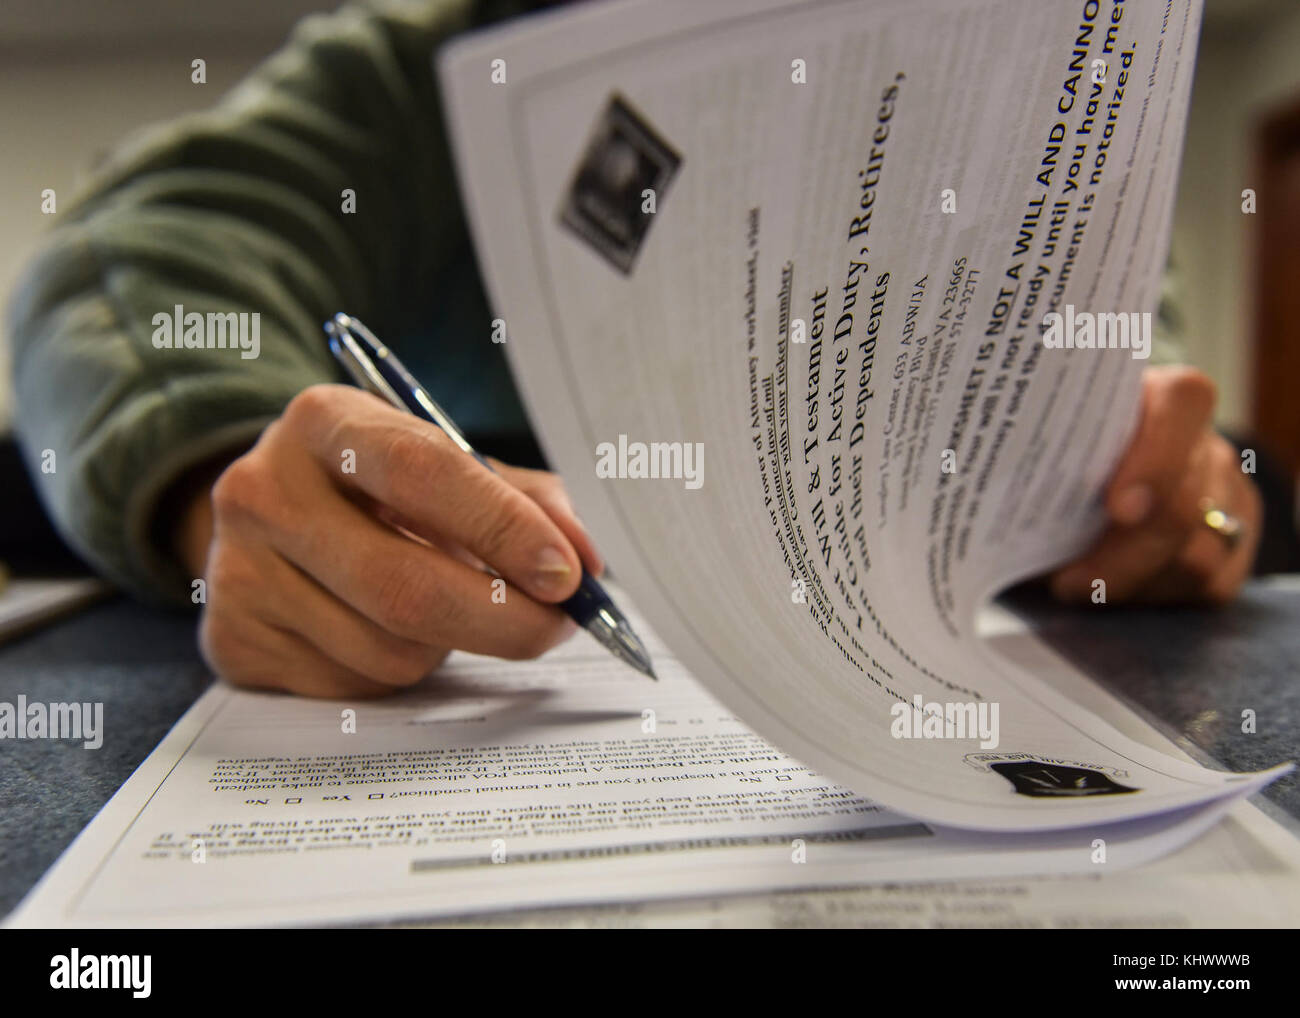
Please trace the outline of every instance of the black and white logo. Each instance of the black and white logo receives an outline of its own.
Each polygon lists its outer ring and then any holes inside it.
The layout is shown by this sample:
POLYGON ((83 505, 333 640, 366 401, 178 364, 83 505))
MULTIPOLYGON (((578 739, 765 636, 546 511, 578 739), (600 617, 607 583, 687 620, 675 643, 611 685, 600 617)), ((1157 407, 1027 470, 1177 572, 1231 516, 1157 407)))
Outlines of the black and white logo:
POLYGON ((1121 784, 1099 770, 1039 762, 1033 760, 992 763, 989 767, 1011 782, 1016 793, 1032 797, 1047 798, 1076 797, 1133 793, 1138 789, 1121 784))
POLYGON ((585 240, 620 272, 629 275, 658 206, 683 159, 621 96, 614 94, 601 115, 571 184, 559 217, 563 224, 585 240))

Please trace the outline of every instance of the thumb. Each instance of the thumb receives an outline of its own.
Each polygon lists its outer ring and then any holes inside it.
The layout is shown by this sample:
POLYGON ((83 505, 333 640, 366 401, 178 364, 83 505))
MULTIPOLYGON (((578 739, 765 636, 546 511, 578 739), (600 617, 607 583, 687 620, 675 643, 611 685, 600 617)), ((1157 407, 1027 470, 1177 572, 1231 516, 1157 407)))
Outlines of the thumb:
POLYGON ((547 471, 510 466, 490 459, 494 469, 505 479, 538 504, 569 539, 588 572, 595 576, 603 575, 605 565, 590 536, 579 519, 560 478, 556 475, 547 471))
POLYGON ((1210 422, 1216 395, 1214 383, 1203 372, 1182 366, 1149 369, 1144 373, 1141 420, 1136 434, 1109 483, 1105 502, 1108 513, 1115 522, 1130 526, 1140 524, 1173 495, 1186 472, 1188 461, 1210 422))

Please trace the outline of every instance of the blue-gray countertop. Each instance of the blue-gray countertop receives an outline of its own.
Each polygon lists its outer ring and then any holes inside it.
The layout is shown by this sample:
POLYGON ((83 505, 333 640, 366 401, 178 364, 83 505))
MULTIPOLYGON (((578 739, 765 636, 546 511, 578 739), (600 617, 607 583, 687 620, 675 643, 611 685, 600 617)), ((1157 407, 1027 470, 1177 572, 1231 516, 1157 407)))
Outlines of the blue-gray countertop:
MULTIPOLYGON (((40 702, 104 702, 103 747, 91 753, 73 741, 0 741, 0 916, 12 908, 148 754, 211 681, 195 647, 193 619, 159 612, 117 596, 0 648, 0 700, 14 703, 19 694, 40 702)), ((1300 576, 1252 583, 1236 603, 1222 611, 1154 608, 1079 611, 1056 606, 1029 589, 1015 593, 1010 602, 1054 648, 1165 729, 1198 747, 1202 755, 1231 770, 1256 770, 1300 756, 1300 576), (1241 733, 1241 710, 1256 710, 1257 733, 1241 733)), ((1300 819, 1300 780, 1294 772, 1272 784, 1262 793, 1290 815, 1300 819)))

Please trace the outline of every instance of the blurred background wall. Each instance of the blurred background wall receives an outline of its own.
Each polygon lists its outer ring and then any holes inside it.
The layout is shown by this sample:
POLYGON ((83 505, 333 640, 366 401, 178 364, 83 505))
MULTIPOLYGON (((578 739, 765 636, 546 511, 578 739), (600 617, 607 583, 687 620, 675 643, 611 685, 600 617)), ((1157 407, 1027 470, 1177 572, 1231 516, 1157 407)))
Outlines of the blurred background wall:
MULTIPOLYGON (((1241 433, 1264 432, 1293 475, 1300 467, 1300 400, 1291 402, 1285 391, 1300 381, 1295 351, 1300 326, 1289 315, 1276 322, 1279 301, 1297 306, 1289 291, 1300 291, 1300 280, 1275 271, 1267 282, 1267 308, 1261 300, 1260 240, 1271 225, 1300 226, 1295 220, 1300 204, 1293 195, 1300 182, 1295 163, 1300 125, 1300 3, 1295 0, 1207 0, 1179 189, 1172 252, 1178 275, 1187 360, 1207 371, 1220 386, 1220 422, 1241 433), (1264 136, 1267 125, 1283 116, 1292 135, 1290 187, 1283 188, 1282 163, 1273 163, 1273 191, 1265 194, 1264 136), (1254 215, 1242 213, 1242 190, 1257 190, 1260 203, 1254 215), (1278 327, 1263 327, 1269 312, 1278 327), (1270 348, 1260 349, 1261 332, 1270 348)), ((1270 243, 1274 270, 1284 267, 1277 243, 1270 243)), ((1291 250, 1300 249, 1300 232, 1285 238, 1291 250)))
MULTIPOLYGON (((296 21, 306 13, 338 7, 327 0, 35 0, 0 0, 0 219, 5 237, 0 245, 0 303, 6 304, 20 271, 41 235, 59 218, 41 213, 41 192, 54 188, 61 209, 89 168, 129 131, 148 123, 209 106, 284 40, 296 21), (191 60, 206 60, 207 84, 191 84, 191 60)), ((8 335, 0 335, 0 434, 9 429, 12 407, 8 335)))
MULTIPOLYGON (((0 23, 0 138, 5 146, 0 168, 0 199, 5 237, 0 247, 0 297, 5 300, 40 234, 58 217, 40 213, 41 190, 53 187, 63 201, 87 168, 120 137, 138 125, 209 105, 279 43, 302 14, 337 5, 323 0, 116 0, 4 0, 0 23), (190 83, 190 61, 199 56, 207 61, 208 84, 190 83)), ((1252 217, 1241 212, 1241 190, 1255 185, 1259 125, 1277 110, 1300 102, 1300 3, 1295 0, 1208 0, 1178 205, 1173 250, 1187 359, 1210 373, 1220 385, 1220 423, 1246 431, 1254 424, 1256 222, 1267 209, 1252 217)), ((0 431, 5 430, 11 411, 7 337, 0 337, 0 431)))

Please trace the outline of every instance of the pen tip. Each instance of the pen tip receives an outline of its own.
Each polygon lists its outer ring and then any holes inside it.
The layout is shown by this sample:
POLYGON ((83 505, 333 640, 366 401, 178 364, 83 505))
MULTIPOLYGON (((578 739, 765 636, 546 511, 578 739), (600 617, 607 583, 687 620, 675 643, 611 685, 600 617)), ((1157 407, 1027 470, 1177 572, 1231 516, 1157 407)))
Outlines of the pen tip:
POLYGON ((654 670, 648 654, 638 639, 636 653, 625 656, 624 660, 640 673, 657 682, 658 677, 654 670))
POLYGON ((595 623, 589 626, 589 631, 617 657, 642 674, 657 682, 658 678, 652 666, 649 653, 626 619, 620 617, 611 623, 608 617, 608 612, 596 615, 595 623))

